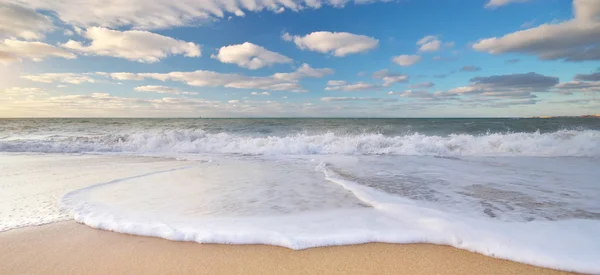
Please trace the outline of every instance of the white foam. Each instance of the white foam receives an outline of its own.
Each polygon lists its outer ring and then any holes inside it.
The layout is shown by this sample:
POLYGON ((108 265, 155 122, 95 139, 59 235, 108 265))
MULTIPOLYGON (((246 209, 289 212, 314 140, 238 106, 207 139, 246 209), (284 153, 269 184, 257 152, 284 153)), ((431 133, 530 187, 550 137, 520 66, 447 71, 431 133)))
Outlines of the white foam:
POLYGON ((72 219, 69 213, 61 210, 59 200, 65 193, 104 181, 179 167, 184 165, 182 162, 164 159, 132 157, 77 156, 73 155, 9 154, 0 154, 0 232, 21 227, 43 224, 72 219))
POLYGON ((395 136, 386 136, 381 134, 371 133, 348 135, 329 133, 314 135, 266 136, 249 136, 226 133, 208 133, 201 130, 160 130, 150 131, 146 130, 136 133, 118 133, 105 135, 34 138, 12 139, 0 140, 0 151, 9 152, 37 152, 60 153, 101 152, 121 152, 170 154, 185 153, 199 154, 204 153, 248 154, 257 155, 335 155, 339 154, 354 155, 430 155, 453 156, 573 156, 596 157, 600 156, 600 130, 562 130, 551 133, 498 133, 482 135, 454 134, 446 136, 425 135, 417 133, 395 136))
MULTIPOLYGON (((301 159, 242 158, 218 158, 209 164, 201 164, 188 169, 123 179, 82 189, 65 195, 62 201, 78 221, 93 227, 131 234, 160 237, 172 240, 232 244, 266 244, 298 249, 331 245, 355 244, 369 242, 445 244, 495 257, 546 267, 586 273, 600 273, 600 220, 570 218, 553 221, 509 222, 461 211, 463 206, 456 204, 456 211, 449 211, 431 201, 422 201, 395 195, 363 185, 335 172, 329 164, 301 159), (315 171, 308 166, 316 168, 328 182, 315 178, 315 171), (355 199, 370 207, 361 207, 346 195, 350 192, 355 199), (262 193, 270 190, 276 190, 276 194, 262 193), (283 211, 289 207, 298 211, 283 211)), ((568 165, 561 169, 561 159, 549 159, 545 164, 554 162, 557 173, 549 172, 548 178, 570 172, 568 165)), ((486 166, 473 163, 464 167, 475 170, 507 163, 494 162, 486 166)), ((429 158, 429 166, 445 164, 446 159, 429 158)), ((401 165, 411 165, 409 157, 393 160, 401 165)), ((534 183, 523 183, 529 188, 546 181, 542 179, 534 183)), ((583 186, 573 178, 573 190, 583 186)), ((599 188, 585 185, 589 189, 593 196, 599 188)), ((579 164, 592 165, 595 161, 581 160, 579 164)), ((330 162, 341 163, 346 160, 327 158, 330 162)), ((584 177, 597 177, 591 173, 584 177)), ((502 171, 511 172, 508 168, 502 171)), ((491 171, 480 171, 485 174, 491 171)))

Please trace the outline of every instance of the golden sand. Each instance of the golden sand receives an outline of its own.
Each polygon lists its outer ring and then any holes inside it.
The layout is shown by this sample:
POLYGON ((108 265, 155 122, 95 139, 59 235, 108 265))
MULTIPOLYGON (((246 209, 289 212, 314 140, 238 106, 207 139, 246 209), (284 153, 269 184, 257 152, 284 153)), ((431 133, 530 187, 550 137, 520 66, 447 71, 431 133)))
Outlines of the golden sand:
POLYGON ((176 242, 155 238, 134 236, 99 230, 70 221, 36 227, 32 227, 0 233, 0 274, 413 274, 572 274, 489 257, 451 247, 426 244, 389 244, 373 243, 369 244, 318 248, 296 251, 285 248, 265 245, 235 245, 201 244, 186 242, 176 242))

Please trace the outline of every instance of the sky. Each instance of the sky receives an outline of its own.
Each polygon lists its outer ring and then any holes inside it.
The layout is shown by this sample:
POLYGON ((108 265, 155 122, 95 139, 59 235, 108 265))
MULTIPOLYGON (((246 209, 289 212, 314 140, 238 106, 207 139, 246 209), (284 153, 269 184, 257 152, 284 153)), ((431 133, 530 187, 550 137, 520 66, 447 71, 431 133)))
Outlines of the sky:
POLYGON ((0 0, 0 117, 514 117, 598 114, 600 110, 600 0, 224 0, 61 0, 0 0))

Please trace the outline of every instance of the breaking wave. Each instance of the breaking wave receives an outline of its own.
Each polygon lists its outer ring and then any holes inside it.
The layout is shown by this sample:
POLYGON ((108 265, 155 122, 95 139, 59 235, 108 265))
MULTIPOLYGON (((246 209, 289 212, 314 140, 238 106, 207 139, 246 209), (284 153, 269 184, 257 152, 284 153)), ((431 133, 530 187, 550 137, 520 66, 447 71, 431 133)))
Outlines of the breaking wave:
POLYGON ((492 156, 539 156, 544 157, 565 156, 596 157, 600 156, 600 130, 564 130, 548 133, 492 133, 483 135, 453 134, 445 136, 427 135, 416 133, 394 136, 388 136, 377 133, 368 133, 353 135, 343 135, 330 132, 316 135, 300 134, 284 136, 247 136, 228 133, 210 133, 200 130, 157 130, 126 134, 121 133, 90 136, 51 136, 42 138, 0 139, 0 151, 5 152, 81 153, 102 152, 172 154, 182 153, 187 154, 213 153, 220 154, 275 155, 405 155, 492 156))

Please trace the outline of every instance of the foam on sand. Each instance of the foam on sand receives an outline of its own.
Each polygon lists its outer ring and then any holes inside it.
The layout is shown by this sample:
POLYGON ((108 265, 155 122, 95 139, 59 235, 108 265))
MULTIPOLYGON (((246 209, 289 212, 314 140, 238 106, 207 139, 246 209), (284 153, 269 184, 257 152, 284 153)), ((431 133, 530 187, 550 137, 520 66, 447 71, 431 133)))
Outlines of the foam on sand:
MULTIPOLYGON (((572 216, 554 220, 538 219, 526 222, 507 215, 504 220, 469 211, 460 204, 451 210, 433 200, 420 200, 387 192, 351 179, 361 179, 337 173, 344 164, 344 160, 272 159, 240 157, 236 158, 223 158, 177 171, 167 171, 114 181, 78 190, 65 195, 62 201, 78 221, 97 228, 138 235, 159 237, 172 240, 206 243, 243 244, 266 244, 298 249, 320 246, 355 244, 370 242, 445 244, 495 257, 539 266, 586 273, 600 273, 600 221, 592 218, 584 219, 572 216)), ((508 161, 495 163, 492 159, 477 166, 467 164, 473 171, 498 167, 507 173, 516 173, 508 161)), ((550 159, 557 162, 547 177, 557 177, 571 171, 560 167, 560 159, 550 159)), ((595 164, 594 160, 572 159, 577 164, 584 167, 595 164)), ((428 158, 431 167, 453 160, 428 158)), ((531 214, 525 208, 513 210, 515 216, 526 216, 531 214)), ((463 188, 449 187, 448 194, 461 195, 463 188)), ((394 163, 410 164, 410 158, 393 159, 394 163)), ((461 169, 463 160, 458 160, 459 164, 453 169, 461 169)), ((506 175, 498 174, 500 180, 506 180, 506 175)), ((497 188, 510 185, 502 182, 497 188)))

